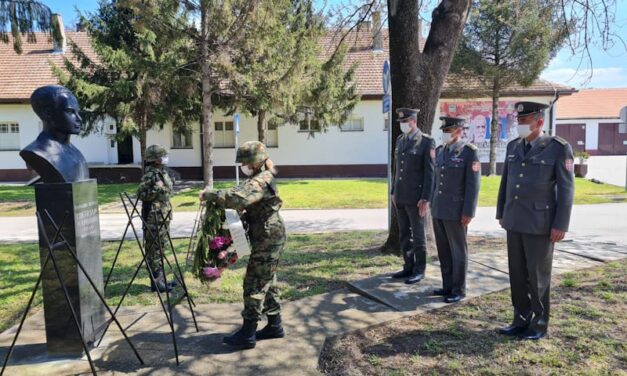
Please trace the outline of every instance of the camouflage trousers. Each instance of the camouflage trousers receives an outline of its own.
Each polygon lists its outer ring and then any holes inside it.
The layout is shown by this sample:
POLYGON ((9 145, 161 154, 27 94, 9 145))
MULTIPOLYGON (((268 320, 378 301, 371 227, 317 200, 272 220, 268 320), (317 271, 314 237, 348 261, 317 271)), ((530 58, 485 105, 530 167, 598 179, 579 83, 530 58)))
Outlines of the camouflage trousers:
POLYGON ((146 258, 148 265, 153 272, 161 269, 161 252, 166 250, 169 246, 168 234, 170 221, 168 219, 165 224, 161 227, 161 221, 150 220, 150 217, 149 220, 145 222, 145 226, 143 227, 144 237, 144 249, 146 253, 146 258))
POLYGON ((259 321, 263 314, 270 315, 276 315, 280 313, 280 307, 276 277, 279 260, 284 248, 284 243, 277 243, 279 244, 264 245, 260 247, 254 247, 249 260, 243 286, 244 308, 242 312, 242 318, 249 320, 254 320, 259 321))

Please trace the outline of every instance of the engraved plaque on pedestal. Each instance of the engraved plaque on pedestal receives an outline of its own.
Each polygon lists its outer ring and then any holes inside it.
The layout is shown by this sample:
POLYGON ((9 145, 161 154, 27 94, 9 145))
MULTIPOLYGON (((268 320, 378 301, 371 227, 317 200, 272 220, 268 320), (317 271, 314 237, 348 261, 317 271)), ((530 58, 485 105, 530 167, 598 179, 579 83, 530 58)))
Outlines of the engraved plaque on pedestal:
MULTIPOLYGON (((60 227, 64 217, 66 217, 62 233, 74 250, 78 258, 102 294, 103 287, 102 257, 98 210, 97 185, 95 179, 69 183, 47 183, 35 185, 36 205, 45 225, 48 238, 52 243, 55 231, 44 213, 46 209, 60 227)), ((81 356, 83 352, 80 336, 75 326, 60 283, 50 260, 44 272, 42 281, 44 312, 48 353, 53 354, 75 356, 81 356)), ((86 343, 90 348, 105 324, 104 306, 65 246, 53 251, 83 332, 86 343)), ((49 251, 40 232, 40 258, 42 267, 49 251)))

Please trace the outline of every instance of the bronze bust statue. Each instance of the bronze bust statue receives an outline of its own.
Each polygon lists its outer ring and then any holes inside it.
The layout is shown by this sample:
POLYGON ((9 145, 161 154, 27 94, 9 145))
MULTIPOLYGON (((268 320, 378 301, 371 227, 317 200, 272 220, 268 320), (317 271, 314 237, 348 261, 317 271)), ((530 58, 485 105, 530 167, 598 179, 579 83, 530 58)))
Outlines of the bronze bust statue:
POLYGON ((38 173, 44 183, 53 183, 72 182, 89 179, 89 172, 86 160, 80 151, 70 143, 70 135, 79 134, 82 128, 82 120, 79 114, 79 105, 75 96, 66 87, 55 85, 48 85, 36 89, 31 96, 31 106, 43 123, 43 130, 33 142, 20 151, 20 155, 27 165, 38 173))

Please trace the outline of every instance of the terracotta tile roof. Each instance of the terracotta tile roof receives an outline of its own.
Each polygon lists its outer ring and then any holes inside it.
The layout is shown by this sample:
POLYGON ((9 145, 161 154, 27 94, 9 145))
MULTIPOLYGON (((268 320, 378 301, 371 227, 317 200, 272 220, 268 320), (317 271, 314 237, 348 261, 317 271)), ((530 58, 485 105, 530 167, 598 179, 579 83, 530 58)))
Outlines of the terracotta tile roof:
MULTIPOLYGON (((23 43, 23 55, 15 54, 11 43, 0 43, 0 102, 28 102, 31 94, 37 87, 58 82, 51 70, 50 62, 61 67, 64 56, 71 56, 71 52, 60 54, 53 52, 52 43, 45 34, 37 34, 38 44, 23 43)), ((356 75, 358 95, 375 98, 383 95, 382 80, 382 67, 389 54, 388 44, 389 38, 387 29, 382 29, 383 51, 372 51, 372 32, 368 30, 355 31, 348 34, 344 41, 349 48, 346 66, 357 63, 356 75)), ((478 79, 449 75, 443 89, 442 97, 484 97, 488 96, 478 79)), ((539 79, 530 86, 525 88, 517 86, 506 88, 501 96, 553 95, 554 89, 567 94, 576 91, 571 88, 539 79)), ((66 32, 66 36, 89 54, 93 54, 86 32, 66 32)), ((340 39, 336 34, 321 38, 320 44, 327 55, 333 51, 340 39)), ((423 48, 424 39, 419 47, 423 48)))
MULTIPOLYGON (((383 51, 376 52, 372 50, 373 41, 372 32, 367 30, 354 31, 347 35, 344 41, 350 48, 347 58, 347 67, 355 61, 359 64, 356 71, 358 93, 363 96, 383 96, 382 79, 382 71, 384 62, 389 56, 389 50, 388 46, 389 38, 388 29, 381 30, 383 41, 383 51)), ((486 88, 478 79, 449 74, 445 82, 441 96, 446 98, 475 97, 489 97, 490 95, 486 88)), ((515 96, 554 95, 555 91, 565 94, 569 94, 576 91, 574 88, 553 83, 538 78, 530 87, 524 87, 517 85, 512 85, 503 89, 501 96, 515 96)), ((326 36, 320 42, 326 52, 332 51, 341 38, 337 36, 326 36)), ((422 51, 425 40, 421 39, 420 47, 422 51)))
MULTIPOLYGON (((47 35, 40 33, 36 33, 37 43, 27 43, 24 37, 23 42, 23 52, 20 56, 14 52, 12 42, 6 43, 0 42, 0 102, 27 102, 32 92, 40 86, 59 83, 56 77, 52 74, 51 63, 63 67, 63 58, 72 56, 69 46, 64 54, 54 52, 52 44, 47 35)), ((93 54, 86 32, 66 32, 66 38, 71 40, 88 53, 93 54)))
POLYGON ((611 88, 609 89, 583 89, 573 95, 560 99, 557 106, 557 113, 556 115, 558 119, 590 119, 619 118, 620 110, 627 105, 627 88, 611 88))

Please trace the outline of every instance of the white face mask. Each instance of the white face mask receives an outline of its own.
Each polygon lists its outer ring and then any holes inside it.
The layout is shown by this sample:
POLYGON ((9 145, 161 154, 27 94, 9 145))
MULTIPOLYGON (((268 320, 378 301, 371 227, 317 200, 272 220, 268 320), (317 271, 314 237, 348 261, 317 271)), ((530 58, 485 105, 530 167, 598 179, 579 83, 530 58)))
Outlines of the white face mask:
POLYGON ((451 142, 452 138, 452 134, 450 133, 442 133, 442 139, 445 144, 447 144, 451 142))
POLYGON ((411 128, 410 124, 407 122, 401 122, 400 124, 400 128, 402 132, 406 134, 410 132, 411 128))
POLYGON ((521 138, 525 138, 529 136, 532 133, 529 124, 518 124, 517 127, 518 133, 521 138))
POLYGON ((166 165, 167 165, 169 161, 169 157, 167 156, 163 156, 165 157, 161 157, 161 164, 166 165))
POLYGON ((253 173, 253 169, 246 165, 243 165, 240 167, 242 172, 247 176, 251 176, 253 173))

